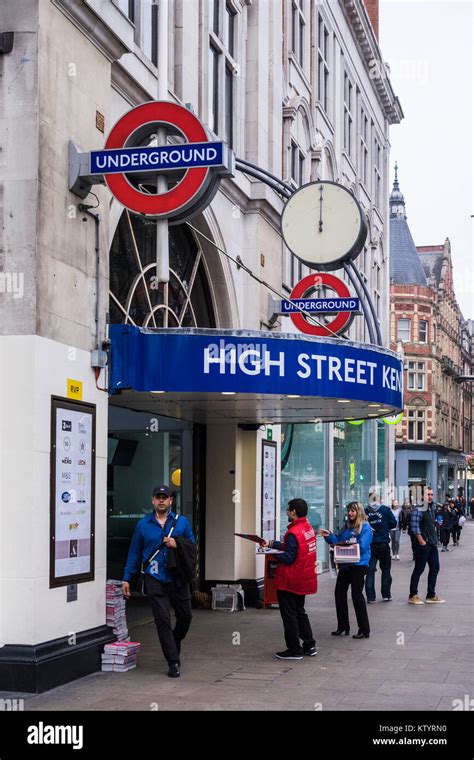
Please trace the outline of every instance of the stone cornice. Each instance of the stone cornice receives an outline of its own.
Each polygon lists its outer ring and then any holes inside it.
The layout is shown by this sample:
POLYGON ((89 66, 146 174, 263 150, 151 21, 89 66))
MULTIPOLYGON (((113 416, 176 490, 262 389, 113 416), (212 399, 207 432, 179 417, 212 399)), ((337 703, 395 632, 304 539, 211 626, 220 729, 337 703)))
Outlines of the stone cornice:
POLYGON ((400 123, 404 115, 398 99, 393 90, 378 42, 373 31, 371 23, 364 5, 363 0, 340 0, 347 19, 367 70, 372 81, 385 117, 390 124, 400 123))
MULTIPOLYGON (((117 60, 125 53, 131 52, 132 48, 128 44, 118 37, 112 29, 86 4, 77 0, 51 0, 53 4, 72 22, 109 61, 113 61, 117 60)), ((132 37, 133 37, 133 31, 129 30, 132 37)))

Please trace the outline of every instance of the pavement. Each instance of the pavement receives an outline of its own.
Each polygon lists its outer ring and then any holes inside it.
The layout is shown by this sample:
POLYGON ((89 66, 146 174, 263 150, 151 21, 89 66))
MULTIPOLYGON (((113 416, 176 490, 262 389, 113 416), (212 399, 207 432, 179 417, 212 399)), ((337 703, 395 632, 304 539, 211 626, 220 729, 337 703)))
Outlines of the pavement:
MULTIPOLYGON (((170 711, 283 710, 436 711, 464 709, 474 695, 474 585, 471 579, 474 543, 474 521, 468 520, 462 532, 460 546, 440 555, 441 570, 438 576, 437 593, 446 600, 445 604, 416 606, 407 604, 409 581, 413 566, 409 537, 402 534, 400 561, 392 561, 392 602, 379 601, 368 607, 372 637, 353 641, 352 636, 332 637, 329 632, 336 628, 334 597, 335 579, 328 572, 320 576, 318 594, 308 598, 306 606, 317 642, 318 656, 300 661, 281 662, 273 657, 274 652, 285 648, 281 618, 277 608, 233 612, 194 610, 191 629, 183 645, 181 678, 170 680, 145 599, 132 601, 127 611, 131 639, 142 642, 138 669, 125 673, 95 673, 40 695, 0 693, 0 697, 23 698, 25 711, 73 710, 94 711, 170 711)), ((420 597, 426 597, 426 569, 419 586, 420 597)), ((349 598, 352 633, 356 632, 354 612, 349 598)), ((380 572, 376 573, 376 590, 380 591, 380 572)))

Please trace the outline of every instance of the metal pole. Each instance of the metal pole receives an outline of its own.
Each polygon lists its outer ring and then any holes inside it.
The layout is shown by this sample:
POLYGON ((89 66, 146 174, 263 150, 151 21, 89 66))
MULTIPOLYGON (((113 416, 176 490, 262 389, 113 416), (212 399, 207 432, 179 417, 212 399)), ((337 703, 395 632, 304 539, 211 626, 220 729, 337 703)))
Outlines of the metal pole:
POLYGON ((360 273, 351 260, 348 265, 355 274, 361 285, 364 291, 373 319, 377 335, 377 342, 379 346, 383 346, 383 341, 379 323, 373 302, 367 287, 360 273))
MULTIPOLYGON (((158 84, 157 97, 158 101, 168 101, 168 0, 159 0, 158 11, 158 84)), ((169 247, 168 224, 167 219, 156 219, 156 263, 157 267, 156 274, 158 282, 165 283, 164 292, 165 308, 168 304, 169 260, 169 247)), ((157 194, 167 193, 168 187, 166 175, 158 174, 157 183, 157 194)), ((157 146, 166 146, 167 139, 166 128, 162 127, 157 130, 157 146)), ((164 327, 168 327, 168 308, 164 309, 164 327)))
POLYGON ((377 343, 376 338, 374 331, 372 322, 368 313, 364 297, 359 285, 347 263, 343 262, 343 267, 355 290, 360 300, 361 305, 369 332, 369 336, 371 343, 375 344, 377 343))

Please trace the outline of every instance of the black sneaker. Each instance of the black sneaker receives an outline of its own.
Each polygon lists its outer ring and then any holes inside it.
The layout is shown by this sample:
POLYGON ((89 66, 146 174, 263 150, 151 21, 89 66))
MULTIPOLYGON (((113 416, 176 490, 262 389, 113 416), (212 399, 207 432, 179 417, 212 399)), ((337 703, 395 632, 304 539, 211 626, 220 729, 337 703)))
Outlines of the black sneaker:
POLYGON ((374 599, 367 599, 367 604, 372 604, 376 603, 376 600, 374 599))
POLYGON ((300 654, 295 654, 289 650, 285 650, 285 651, 275 653, 275 657, 279 659, 290 660, 302 660, 304 655, 300 654))
POLYGON ((169 667, 168 674, 169 677, 174 678, 180 677, 180 668, 179 663, 175 662, 171 662, 173 663, 169 663, 169 667))
POLYGON ((303 654, 308 656, 312 657, 317 655, 317 651, 315 646, 311 647, 306 650, 304 650, 303 654))

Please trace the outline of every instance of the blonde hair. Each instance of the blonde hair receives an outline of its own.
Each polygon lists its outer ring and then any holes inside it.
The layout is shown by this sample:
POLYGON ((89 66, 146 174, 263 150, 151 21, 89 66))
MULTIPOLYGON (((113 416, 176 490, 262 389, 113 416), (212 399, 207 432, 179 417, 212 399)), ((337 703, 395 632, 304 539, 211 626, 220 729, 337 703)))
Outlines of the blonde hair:
POLYGON ((348 503, 346 509, 349 510, 349 508, 355 508, 357 512, 356 518, 353 524, 351 524, 348 517, 347 523, 349 527, 353 528, 355 533, 359 534, 362 528, 363 523, 367 521, 367 518, 365 513, 364 508, 361 503, 356 501, 351 501, 353 502, 348 503))

